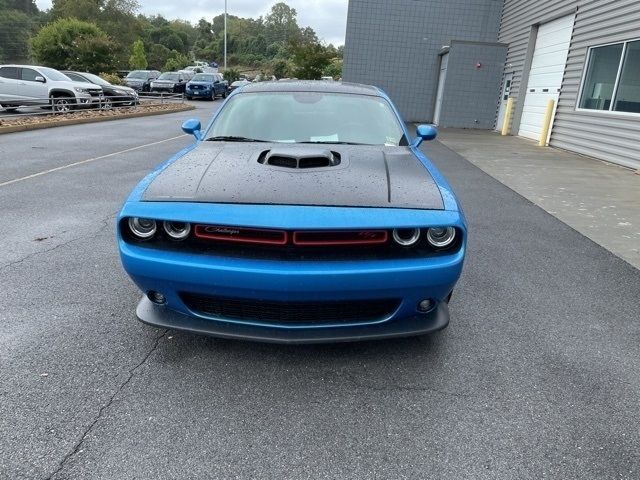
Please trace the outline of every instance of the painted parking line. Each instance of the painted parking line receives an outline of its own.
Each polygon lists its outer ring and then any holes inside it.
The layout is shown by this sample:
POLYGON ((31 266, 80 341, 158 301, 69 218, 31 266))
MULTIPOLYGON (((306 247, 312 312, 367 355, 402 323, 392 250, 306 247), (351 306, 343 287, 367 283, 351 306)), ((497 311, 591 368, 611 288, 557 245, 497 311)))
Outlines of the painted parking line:
POLYGON ((130 148, 98 157, 91 158, 39 172, 22 177, 0 183, 0 187, 7 186, 16 183, 35 178, 62 170, 108 158, 127 153, 168 142, 187 136, 186 133, 178 136, 130 148))

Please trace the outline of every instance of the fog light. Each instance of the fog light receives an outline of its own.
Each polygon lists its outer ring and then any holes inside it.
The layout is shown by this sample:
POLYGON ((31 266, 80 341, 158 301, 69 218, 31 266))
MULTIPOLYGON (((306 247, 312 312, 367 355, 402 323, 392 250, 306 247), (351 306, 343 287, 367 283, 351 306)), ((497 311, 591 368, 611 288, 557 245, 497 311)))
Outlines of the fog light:
POLYGON ((167 303, 166 297, 160 293, 156 291, 148 291, 147 296, 152 303, 159 305, 163 305, 167 303))
POLYGON ((452 245, 456 237, 456 232, 455 228, 451 227, 441 227, 437 228, 429 228, 427 235, 427 239, 432 246, 438 248, 446 248, 452 245))
POLYGON ((430 299, 426 299, 421 301, 418 305, 418 311, 422 313, 427 313, 432 310, 435 306, 435 302, 430 299))

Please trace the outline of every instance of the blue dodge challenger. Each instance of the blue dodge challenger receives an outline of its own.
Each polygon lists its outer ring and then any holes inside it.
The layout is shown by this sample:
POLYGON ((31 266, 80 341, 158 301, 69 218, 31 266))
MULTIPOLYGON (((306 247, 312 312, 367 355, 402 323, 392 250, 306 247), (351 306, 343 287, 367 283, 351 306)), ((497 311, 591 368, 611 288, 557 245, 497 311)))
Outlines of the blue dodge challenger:
POLYGON ((425 334, 448 326, 448 303, 462 270, 466 243, 466 221, 450 186, 419 148, 422 141, 435 139, 436 129, 427 125, 418 127, 416 139, 409 133, 390 99, 376 87, 333 82, 268 82, 245 86, 232 94, 205 129, 196 119, 185 122, 182 130, 196 137, 196 142, 153 171, 133 190, 118 218, 118 240, 123 267, 144 294, 136 310, 139 320, 154 326, 222 337, 286 343, 309 343, 379 339, 425 334))

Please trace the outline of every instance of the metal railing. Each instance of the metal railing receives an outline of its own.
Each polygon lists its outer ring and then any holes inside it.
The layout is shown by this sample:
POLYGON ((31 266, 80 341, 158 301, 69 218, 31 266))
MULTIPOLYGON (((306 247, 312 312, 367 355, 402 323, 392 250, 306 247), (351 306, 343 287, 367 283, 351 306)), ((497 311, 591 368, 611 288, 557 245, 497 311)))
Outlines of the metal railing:
POLYGON ((32 98, 20 103, 15 100, 0 102, 0 118, 5 119, 39 116, 47 116, 66 115, 83 112, 116 110, 125 108, 134 110, 144 106, 150 107, 175 103, 184 103, 184 94, 139 92, 137 97, 110 96, 74 98, 70 97, 32 98))

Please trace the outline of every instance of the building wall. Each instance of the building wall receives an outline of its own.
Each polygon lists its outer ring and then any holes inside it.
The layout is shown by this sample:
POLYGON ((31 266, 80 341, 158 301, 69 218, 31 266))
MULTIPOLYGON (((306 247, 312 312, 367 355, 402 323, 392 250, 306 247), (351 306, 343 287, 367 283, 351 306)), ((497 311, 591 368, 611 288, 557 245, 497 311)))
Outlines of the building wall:
POLYGON ((444 88, 442 110, 439 126, 475 129, 491 129, 494 124, 497 100, 499 96, 500 78, 503 71, 507 48, 505 44, 451 41, 446 79, 444 88))
POLYGON ((574 30, 550 142, 551 145, 635 168, 640 168, 640 115, 623 115, 611 112, 577 111, 576 105, 589 47, 607 43, 628 40, 640 37, 640 3, 636 0, 506 0, 502 16, 499 41, 509 44, 505 72, 515 72, 510 95, 517 101, 511 132, 518 132, 527 78, 536 38, 538 25, 572 13, 576 14, 574 30))
POLYGON ((343 77, 345 81, 373 84, 382 87, 394 101, 407 121, 432 121, 439 70, 439 60, 438 53, 454 39, 487 42, 496 42, 503 0, 350 0, 345 48, 343 77))

